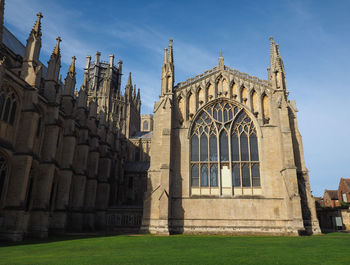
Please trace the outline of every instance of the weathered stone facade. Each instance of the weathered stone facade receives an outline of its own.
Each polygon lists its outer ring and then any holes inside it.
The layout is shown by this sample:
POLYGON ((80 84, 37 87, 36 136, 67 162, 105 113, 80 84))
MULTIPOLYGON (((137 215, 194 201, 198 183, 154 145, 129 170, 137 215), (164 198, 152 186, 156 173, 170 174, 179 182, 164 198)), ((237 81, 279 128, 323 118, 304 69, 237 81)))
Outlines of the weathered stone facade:
POLYGON ((0 146, 0 239, 21 240, 24 236, 45 237, 49 234, 58 234, 70 231, 84 231, 105 230, 107 222, 106 212, 108 208, 116 209, 122 205, 142 206, 142 195, 146 186, 146 173, 150 159, 147 153, 151 140, 140 137, 130 140, 140 129, 140 109, 141 105, 140 92, 132 84, 131 73, 123 95, 121 91, 122 61, 114 66, 114 55, 110 55, 108 62, 102 62, 98 52, 94 63, 87 57, 83 83, 78 93, 76 89, 75 56, 73 58, 64 82, 60 80, 59 75, 61 64, 60 41, 59 36, 46 68, 39 60, 41 45, 41 13, 39 15, 24 47, 3 25, 4 1, 1 1, 1 31, 3 35, 0 51, 0 146), (138 163, 144 163, 140 171, 134 172, 130 177, 127 169, 134 160, 137 148, 138 163))
POLYGON ((3 35, 0 50, 0 152, 0 239, 20 240, 26 236, 40 237, 72 231, 119 230, 128 229, 161 234, 177 233, 278 234, 320 233, 310 189, 308 172, 305 166, 301 137, 297 126, 295 102, 288 99, 283 62, 278 47, 271 38, 271 63, 268 73, 268 80, 261 80, 225 66, 221 54, 218 66, 184 82, 174 85, 173 40, 165 50, 161 76, 160 100, 154 104, 154 115, 140 115, 141 98, 129 75, 124 95, 121 91, 122 62, 114 63, 114 55, 110 55, 108 63, 101 61, 101 54, 97 52, 95 62, 87 56, 83 84, 76 90, 75 56, 63 83, 59 77, 61 52, 59 37, 46 68, 39 60, 41 44, 41 15, 40 13, 24 47, 3 25, 4 0, 0 0, 1 31, 3 35))
POLYGON ((268 71, 268 80, 261 80, 225 66, 223 57, 220 53, 218 66, 184 82, 174 85, 173 43, 170 39, 169 49, 165 49, 162 69, 160 99, 154 106, 154 127, 150 154, 151 162, 148 174, 148 184, 145 198, 142 231, 165 234, 173 233, 280 234, 320 233, 315 210, 315 204, 311 195, 308 172, 305 166, 301 136, 297 126, 295 101, 289 101, 285 78, 285 72, 278 45, 270 38, 270 50, 271 62, 268 71))

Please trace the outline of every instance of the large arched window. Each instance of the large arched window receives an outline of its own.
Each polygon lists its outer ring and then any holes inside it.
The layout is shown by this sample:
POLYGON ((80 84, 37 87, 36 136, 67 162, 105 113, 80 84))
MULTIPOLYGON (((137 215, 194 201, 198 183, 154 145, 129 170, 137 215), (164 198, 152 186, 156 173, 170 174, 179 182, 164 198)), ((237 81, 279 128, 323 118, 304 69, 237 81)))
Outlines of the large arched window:
POLYGON ((191 153, 190 157, 191 163, 191 187, 239 187, 243 188, 248 187, 260 187, 260 179, 259 158, 257 132, 253 122, 244 109, 233 104, 227 101, 214 102, 202 110, 193 123, 190 136, 191 148, 191 153))

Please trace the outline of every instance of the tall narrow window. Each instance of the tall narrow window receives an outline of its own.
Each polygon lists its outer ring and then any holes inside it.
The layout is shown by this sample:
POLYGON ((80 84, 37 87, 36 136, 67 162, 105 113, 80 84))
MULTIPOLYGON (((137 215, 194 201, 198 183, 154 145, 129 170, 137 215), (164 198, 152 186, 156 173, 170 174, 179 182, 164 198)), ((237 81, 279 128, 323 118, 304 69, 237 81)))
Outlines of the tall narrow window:
POLYGON ((210 136, 210 161, 217 161, 217 139, 216 135, 211 134, 213 135, 210 136))
POLYGON ((232 180, 233 186, 238 187, 242 186, 241 185, 240 172, 240 165, 238 164, 233 164, 232 173, 232 180))
POLYGON ((2 120, 5 122, 7 122, 12 125, 14 124, 17 107, 16 98, 14 94, 10 92, 7 95, 5 89, 5 93, 0 94, 0 120, 2 120))
POLYGON ((207 187, 208 185, 208 169, 207 165, 203 165, 201 168, 201 186, 203 187, 207 187))
POLYGON ((9 123, 12 125, 13 125, 15 118, 16 109, 17 105, 16 102, 13 102, 10 115, 9 123))
POLYGON ((203 161, 208 161, 208 139, 206 135, 206 134, 203 133, 201 136, 200 141, 200 160, 203 161))
POLYGON ((218 175, 217 164, 216 166, 215 164, 211 166, 210 175, 210 186, 213 187, 217 187, 218 185, 218 175))
POLYGON ((239 148, 238 137, 236 133, 234 133, 233 135, 232 133, 231 140, 231 151, 232 161, 239 161, 239 148))
POLYGON ((249 165, 247 164, 243 164, 242 167, 242 183, 243 187, 250 187, 250 174, 249 165))
POLYGON ((248 161, 249 159, 248 144, 248 140, 247 135, 243 132, 240 136, 241 155, 241 160, 244 161, 248 161))
MULTIPOLYGON (((201 111, 197 117, 193 122, 190 136, 191 148, 191 179, 192 187, 207 187, 214 188, 219 187, 220 183, 219 178, 219 168, 225 168, 225 177, 229 169, 232 177, 232 184, 235 188, 239 187, 244 188, 260 187, 260 171, 258 145, 257 131, 252 120, 248 114, 243 108, 231 102, 220 100, 216 100, 211 102, 205 107, 201 111)), ((251 117, 254 117, 252 113, 251 117)))
POLYGON ((257 138, 255 134, 251 134, 250 137, 250 149, 251 161, 257 161, 259 160, 258 149, 257 138))
POLYGON ((228 142, 227 133, 224 131, 222 131, 220 135, 220 160, 223 161, 229 161, 228 148, 228 142))
POLYGON ((198 165, 196 164, 192 166, 192 186, 194 187, 198 187, 199 185, 199 172, 198 165))
POLYGON ((11 104, 11 101, 9 97, 6 101, 4 108, 2 119, 3 121, 7 122, 8 120, 9 113, 11 104))
POLYGON ((5 177, 6 179, 7 168, 7 164, 4 158, 2 157, 0 157, 0 201, 1 199, 4 191, 5 177))
POLYGON ((192 154, 191 160, 194 161, 198 161, 199 159, 199 150, 198 146, 199 148, 198 136, 196 135, 195 134, 192 138, 192 144, 191 148, 192 154))

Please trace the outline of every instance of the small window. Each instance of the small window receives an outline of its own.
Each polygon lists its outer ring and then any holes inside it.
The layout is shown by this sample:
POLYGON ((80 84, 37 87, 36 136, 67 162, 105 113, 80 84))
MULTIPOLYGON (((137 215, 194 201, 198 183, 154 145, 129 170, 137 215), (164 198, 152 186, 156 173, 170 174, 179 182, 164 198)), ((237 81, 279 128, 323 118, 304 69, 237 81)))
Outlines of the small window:
POLYGON ((148 130, 149 125, 148 127, 148 121, 144 121, 143 124, 143 130, 148 130))
POLYGON ((342 195, 344 203, 345 202, 347 202, 347 198, 346 193, 343 193, 342 195))

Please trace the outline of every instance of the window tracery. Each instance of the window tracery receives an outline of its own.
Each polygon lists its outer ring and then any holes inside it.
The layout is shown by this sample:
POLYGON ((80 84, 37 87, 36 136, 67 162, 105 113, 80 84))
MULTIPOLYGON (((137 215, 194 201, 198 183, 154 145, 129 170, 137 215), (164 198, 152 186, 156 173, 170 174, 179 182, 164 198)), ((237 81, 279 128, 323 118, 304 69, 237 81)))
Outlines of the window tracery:
POLYGON ((233 187, 260 187, 260 174, 257 132, 254 124, 243 108, 239 107, 228 101, 214 102, 203 109, 200 114, 193 123, 190 136, 191 150, 190 161, 191 159, 191 187, 217 187, 227 185, 227 179, 223 181, 223 177, 227 178, 227 171, 223 172, 224 167, 228 168, 231 175, 229 181, 233 187))
POLYGON ((11 125, 13 125, 14 124, 17 106, 16 98, 13 92, 6 93, 6 91, 2 91, 1 93, 0 91, 0 120, 1 120, 10 124, 11 125))

